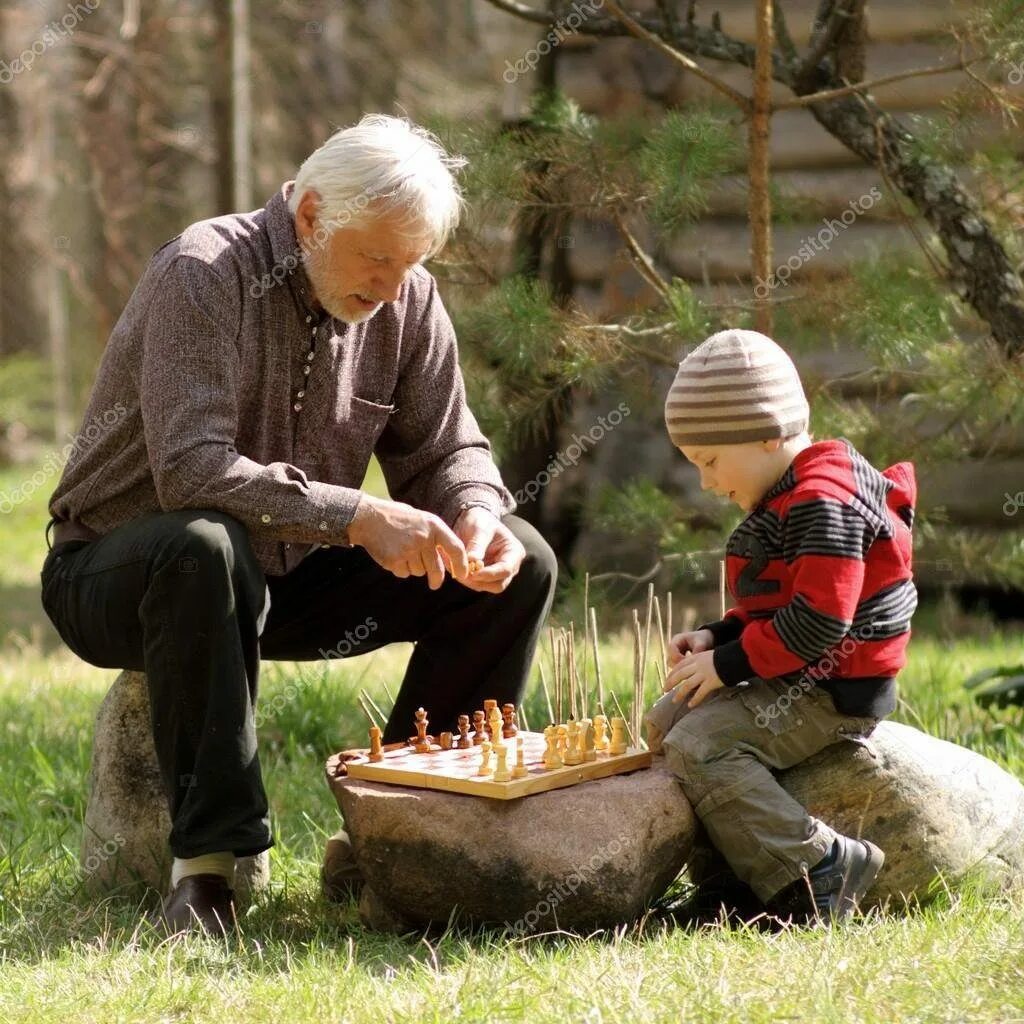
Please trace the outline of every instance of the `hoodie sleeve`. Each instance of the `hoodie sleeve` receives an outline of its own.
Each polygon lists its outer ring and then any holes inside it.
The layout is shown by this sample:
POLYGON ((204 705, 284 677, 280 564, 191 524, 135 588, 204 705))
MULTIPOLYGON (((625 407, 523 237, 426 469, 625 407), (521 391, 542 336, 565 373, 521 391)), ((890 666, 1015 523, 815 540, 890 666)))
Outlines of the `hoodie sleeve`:
POLYGON ((784 525, 783 544, 792 584, 790 601, 770 618, 750 620, 739 638, 714 649, 715 670, 726 685, 734 685, 753 676, 768 678, 793 672, 818 659, 847 636, 863 589, 866 555, 877 534, 877 526, 869 522, 858 509, 834 497, 813 496, 792 505, 784 525))

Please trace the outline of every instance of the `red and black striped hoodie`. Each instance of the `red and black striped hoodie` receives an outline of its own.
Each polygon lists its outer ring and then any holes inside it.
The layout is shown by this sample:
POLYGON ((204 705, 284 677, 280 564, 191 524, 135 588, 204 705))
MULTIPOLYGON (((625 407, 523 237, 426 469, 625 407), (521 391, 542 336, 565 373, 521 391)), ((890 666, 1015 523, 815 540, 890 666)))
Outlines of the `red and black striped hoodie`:
POLYGON ((845 438, 813 443, 795 457, 789 468, 733 532, 727 544, 726 566, 729 589, 737 603, 719 622, 706 624, 715 636, 714 664, 721 681, 730 686, 754 677, 806 678, 829 691, 842 714, 883 716, 895 709, 895 676, 904 665, 917 594, 912 579, 912 527, 917 488, 912 464, 906 461, 879 472, 845 438))

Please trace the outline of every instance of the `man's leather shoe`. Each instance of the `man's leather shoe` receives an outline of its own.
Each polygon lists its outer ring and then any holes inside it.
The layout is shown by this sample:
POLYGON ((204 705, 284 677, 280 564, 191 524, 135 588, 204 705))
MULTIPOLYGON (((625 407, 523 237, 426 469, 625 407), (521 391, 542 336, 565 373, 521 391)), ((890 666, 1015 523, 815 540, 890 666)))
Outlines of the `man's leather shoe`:
POLYGON ((169 933, 174 934, 200 928, 213 935, 222 937, 237 927, 234 898, 234 894, 225 877, 217 874, 198 874, 183 877, 163 902, 162 911, 163 925, 169 933))
POLYGON ((867 840, 838 836, 829 855, 808 872, 807 876, 792 883, 767 902, 768 911, 781 919, 799 924, 810 923, 816 920, 834 921, 849 917, 877 878, 885 859, 883 851, 867 840))

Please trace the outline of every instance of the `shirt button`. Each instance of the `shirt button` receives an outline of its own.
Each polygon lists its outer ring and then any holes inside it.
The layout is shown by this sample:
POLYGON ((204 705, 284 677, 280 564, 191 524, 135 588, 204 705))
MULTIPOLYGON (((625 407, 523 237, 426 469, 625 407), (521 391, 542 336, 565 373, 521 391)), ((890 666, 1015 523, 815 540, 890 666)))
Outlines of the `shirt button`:
POLYGON ((261 522, 268 525, 271 521, 271 516, 268 514, 263 514, 261 517, 261 522))
POLYGON ((303 366, 302 371, 304 375, 309 375, 311 372, 311 366, 307 364, 303 366))
POLYGON ((321 521, 318 525, 318 529, 322 531, 326 531, 328 529, 328 525, 325 521, 321 521))
POLYGON ((302 408, 302 403, 300 402, 294 402, 293 407, 294 411, 299 412, 302 408))
POLYGON ((311 315, 306 314, 305 321, 307 324, 311 323, 312 319, 311 315))
POLYGON ((305 390, 299 390, 297 393, 297 397, 300 398, 304 397, 305 393, 305 390))
POLYGON ((305 358, 306 358, 306 362, 308 363, 312 361, 314 357, 314 353, 315 352, 312 351, 308 352, 305 358))

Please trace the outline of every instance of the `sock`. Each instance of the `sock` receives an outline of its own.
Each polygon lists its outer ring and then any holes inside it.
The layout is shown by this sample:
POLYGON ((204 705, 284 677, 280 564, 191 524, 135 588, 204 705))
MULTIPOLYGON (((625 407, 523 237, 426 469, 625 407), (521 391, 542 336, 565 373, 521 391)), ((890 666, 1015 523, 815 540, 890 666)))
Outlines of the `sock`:
POLYGON ((171 884, 172 890, 183 877, 199 874, 218 874, 224 876, 230 886, 234 886, 235 862, 235 856, 231 851, 210 853, 192 858, 174 858, 171 875, 171 884))

